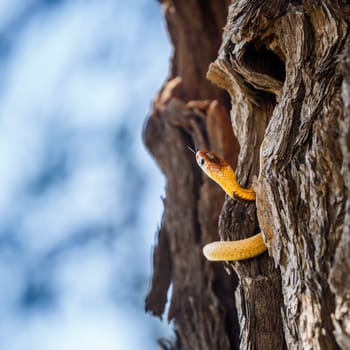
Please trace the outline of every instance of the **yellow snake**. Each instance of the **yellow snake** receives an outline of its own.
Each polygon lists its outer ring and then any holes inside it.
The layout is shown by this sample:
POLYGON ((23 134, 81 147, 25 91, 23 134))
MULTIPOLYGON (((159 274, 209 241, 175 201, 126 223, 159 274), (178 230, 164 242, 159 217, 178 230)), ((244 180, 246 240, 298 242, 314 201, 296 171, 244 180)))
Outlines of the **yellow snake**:
MULTIPOLYGON (((203 171, 213 180, 220 185, 227 194, 231 197, 238 197, 242 199, 252 201, 257 198, 253 189, 244 189, 240 187, 236 180, 235 174, 233 170, 227 162, 211 151, 196 151, 196 161, 203 171)), ((267 247, 264 243, 261 232, 255 235, 246 239, 234 241, 218 241, 210 243, 204 246, 203 253, 208 260, 213 261, 235 261, 242 260, 254 257, 266 251, 267 247)))

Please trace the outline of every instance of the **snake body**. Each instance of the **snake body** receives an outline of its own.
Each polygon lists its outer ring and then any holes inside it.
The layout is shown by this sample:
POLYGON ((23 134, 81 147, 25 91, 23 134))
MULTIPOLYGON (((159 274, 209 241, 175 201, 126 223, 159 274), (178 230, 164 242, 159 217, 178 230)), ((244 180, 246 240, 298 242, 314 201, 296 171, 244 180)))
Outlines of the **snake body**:
MULTIPOLYGON (((244 189, 237 184, 235 173, 228 163, 214 152, 210 151, 196 151, 196 161, 203 171, 213 180, 220 185, 227 194, 231 197, 238 197, 242 199, 252 201, 257 198, 253 189, 244 189)), ((246 239, 234 241, 220 241, 212 242, 204 246, 203 253, 208 260, 213 261, 232 261, 243 260, 254 257, 266 251, 267 247, 264 243, 261 232, 255 235, 246 239)))
POLYGON ((234 261, 243 260, 254 257, 262 253, 267 249, 263 241, 261 233, 255 235, 246 239, 239 240, 235 241, 218 241, 210 243, 204 246, 203 253, 206 258, 211 261, 234 261))

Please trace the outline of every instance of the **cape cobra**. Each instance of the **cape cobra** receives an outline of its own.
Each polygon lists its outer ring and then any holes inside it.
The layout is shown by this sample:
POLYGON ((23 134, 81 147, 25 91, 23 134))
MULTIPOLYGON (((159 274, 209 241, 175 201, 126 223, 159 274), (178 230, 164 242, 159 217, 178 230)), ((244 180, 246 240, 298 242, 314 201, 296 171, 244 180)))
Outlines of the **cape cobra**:
MULTIPOLYGON (((218 156, 215 152, 209 151, 196 151, 196 161, 203 171, 213 180, 222 187, 225 192, 232 198, 237 197, 245 200, 254 201, 256 197, 254 190, 241 188, 237 182, 235 174, 233 170, 227 162, 218 156)), ((261 232, 255 235, 246 239, 234 241, 218 241, 210 243, 204 246, 203 253, 208 260, 213 261, 235 261, 242 260, 254 257, 266 251, 267 247, 264 243, 261 232)))

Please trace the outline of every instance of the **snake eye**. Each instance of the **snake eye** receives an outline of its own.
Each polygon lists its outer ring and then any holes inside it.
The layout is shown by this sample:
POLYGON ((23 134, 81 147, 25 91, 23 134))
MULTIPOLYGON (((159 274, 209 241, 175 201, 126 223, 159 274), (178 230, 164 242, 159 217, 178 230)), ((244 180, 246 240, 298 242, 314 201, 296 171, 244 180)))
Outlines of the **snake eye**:
POLYGON ((200 158, 199 162, 200 166, 203 166, 205 162, 204 158, 200 158))

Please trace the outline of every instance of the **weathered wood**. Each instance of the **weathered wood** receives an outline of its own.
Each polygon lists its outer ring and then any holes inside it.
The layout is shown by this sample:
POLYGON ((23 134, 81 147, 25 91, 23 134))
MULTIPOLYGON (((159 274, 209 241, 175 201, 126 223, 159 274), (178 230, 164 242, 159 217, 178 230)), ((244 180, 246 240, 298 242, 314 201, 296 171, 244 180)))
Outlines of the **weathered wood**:
POLYGON ((163 315, 168 287, 172 283, 173 287, 168 318, 174 319, 177 338, 175 343, 162 346, 174 349, 350 349, 350 90, 350 39, 345 46, 348 30, 350 7, 345 1, 262 1, 240 0, 232 1, 226 22, 227 2, 191 0, 186 2, 165 0, 163 6, 174 49, 170 78, 155 101, 153 111, 145 130, 145 141, 168 179, 164 213, 154 257, 154 277, 146 308, 159 316, 163 315), (237 179, 242 186, 254 186, 257 193, 257 204, 224 198, 221 189, 201 174, 187 145, 213 149, 228 158, 236 168, 237 179), (203 261, 201 247, 207 242, 218 239, 218 217, 220 238, 234 240, 252 235, 262 230, 269 252, 250 260, 226 265, 227 276, 221 265, 203 261), (229 93, 231 104, 223 91, 214 87, 204 76, 209 64, 208 78, 229 93), (240 147, 232 133, 228 113, 231 107, 231 124, 240 147), (226 21, 222 42, 220 31, 226 21))
MULTIPOLYGON (((243 184, 249 176, 248 169, 258 163, 250 153, 257 153, 260 145, 260 175, 256 187, 259 224, 264 234, 270 253, 281 272, 283 303, 282 311, 285 337, 288 349, 333 349, 337 347, 334 336, 331 315, 334 311, 335 301, 328 282, 330 270, 343 225, 346 196, 341 168, 342 158, 339 141, 339 123, 342 119, 342 108, 340 98, 340 77, 337 67, 337 57, 341 52, 348 29, 343 13, 338 4, 326 1, 321 2, 305 1, 297 7, 288 2, 266 1, 262 2, 238 1, 231 5, 230 12, 219 57, 209 70, 209 77, 229 91, 233 102, 232 118, 235 132, 242 146, 238 166, 243 173, 243 184), (250 148, 251 138, 258 139, 258 148, 250 148), (262 120, 256 122, 257 114, 264 114, 262 120), (265 127, 260 126, 265 121, 265 127)), ((242 328, 249 334, 241 347, 247 349, 252 338, 249 323, 242 328)), ((238 309, 239 318, 245 316, 246 308, 238 309)), ((239 271, 241 280, 247 277, 245 272, 239 271)), ((242 284, 245 295, 252 292, 242 284)), ((254 301, 251 297, 246 303, 254 301)))
POLYGON ((226 21, 227 5, 225 1, 209 1, 191 0, 186 2, 178 1, 163 1, 165 16, 174 49, 170 78, 155 101, 152 114, 147 123, 144 135, 146 145, 157 160, 167 179, 167 187, 164 212, 158 242, 154 255, 154 272, 151 290, 146 301, 146 309, 161 317, 164 310, 169 283, 173 284, 168 318, 173 320, 177 338, 176 343, 163 342, 161 347, 176 349, 224 349, 237 348, 239 334, 237 317, 234 304, 233 292, 237 283, 236 275, 227 276, 221 264, 210 264, 204 260, 201 249, 203 245, 217 238, 217 221, 224 199, 224 195, 221 190, 201 173, 195 162, 194 156, 186 146, 214 149, 227 158, 235 165, 239 148, 236 140, 233 135, 228 113, 229 99, 225 92, 217 88, 205 79, 208 64, 214 60, 221 41, 221 29, 226 21))
POLYGON ((332 291, 335 295, 335 310, 332 316, 334 327, 334 331, 337 343, 344 349, 350 349, 350 170, 350 77, 350 37, 348 37, 344 51, 340 61, 340 72, 343 76, 343 80, 341 89, 342 99, 342 104, 338 107, 343 110, 343 116, 339 118, 339 138, 342 154, 342 167, 341 171, 346 188, 344 194, 346 198, 345 215, 340 239, 335 252, 334 261, 331 261, 330 286, 332 291))
POLYGON ((175 328, 184 349, 228 349, 238 343, 237 322, 232 293, 237 283, 236 277, 229 277, 220 265, 208 264, 202 254, 202 246, 217 237, 217 220, 225 196, 216 185, 205 179, 195 163, 194 155, 186 148, 194 143, 201 147, 209 147, 228 157, 234 148, 232 131, 228 133, 230 125, 229 117, 225 109, 219 105, 217 101, 207 102, 205 109, 199 110, 195 106, 203 107, 203 103, 192 101, 187 105, 174 95, 181 81, 177 80, 169 82, 164 91, 155 102, 154 111, 148 122, 145 132, 145 142, 158 161, 167 178, 167 194, 164 204, 164 213, 155 254, 152 288, 146 302, 146 309, 161 317, 164 310, 167 291, 171 281, 173 288, 168 319, 175 319, 175 328), (213 130, 206 131, 205 120, 213 130), (226 125, 223 129, 216 127, 217 124, 226 125), (222 134, 219 130, 226 130, 222 134))

